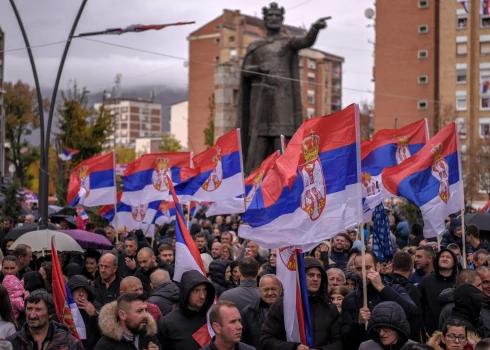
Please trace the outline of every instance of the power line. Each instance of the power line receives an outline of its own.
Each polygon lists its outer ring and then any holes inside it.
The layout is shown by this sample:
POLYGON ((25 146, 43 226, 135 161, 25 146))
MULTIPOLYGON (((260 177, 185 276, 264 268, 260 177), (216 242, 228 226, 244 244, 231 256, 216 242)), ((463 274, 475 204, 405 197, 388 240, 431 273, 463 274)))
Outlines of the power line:
MULTIPOLYGON (((48 43, 30 46, 31 49, 35 48, 39 48, 44 47, 51 46, 67 42, 67 40, 61 40, 63 41, 59 41, 48 43)), ((9 52, 26 50, 29 48, 27 47, 23 47, 21 48, 8 49, 0 50, 0 52, 9 52)))

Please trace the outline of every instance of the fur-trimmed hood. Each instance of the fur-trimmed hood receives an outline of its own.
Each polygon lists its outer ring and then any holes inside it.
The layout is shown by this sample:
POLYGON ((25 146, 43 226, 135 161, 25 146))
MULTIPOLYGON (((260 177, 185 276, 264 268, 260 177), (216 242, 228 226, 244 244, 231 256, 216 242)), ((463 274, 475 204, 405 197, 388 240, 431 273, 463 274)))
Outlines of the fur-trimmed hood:
MULTIPOLYGON (((102 308, 98 319, 99 327, 102 334, 111 339, 117 341, 123 340, 123 332, 118 323, 117 310, 117 301, 113 301, 102 308)), ((145 334, 148 336, 155 336, 157 332, 157 326, 155 321, 153 317, 148 313, 147 333, 145 334)))
MULTIPOLYGON (((443 349, 440 345, 442 336, 442 332, 438 331, 436 331, 436 333, 435 331, 429 340, 428 339, 427 345, 436 350, 443 350, 443 349)), ((470 350, 474 349, 475 345, 481 340, 479 336, 474 333, 470 331, 467 332, 468 342, 464 349, 466 350, 470 350)))

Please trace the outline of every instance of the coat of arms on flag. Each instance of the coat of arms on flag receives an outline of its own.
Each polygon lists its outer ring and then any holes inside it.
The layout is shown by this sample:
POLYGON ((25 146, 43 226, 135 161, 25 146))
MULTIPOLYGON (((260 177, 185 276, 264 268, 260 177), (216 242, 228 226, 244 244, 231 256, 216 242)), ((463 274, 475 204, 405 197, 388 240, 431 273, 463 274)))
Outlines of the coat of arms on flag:
POLYGON ((221 149, 218 149, 216 154, 213 158, 213 162, 215 163, 215 166, 208 178, 203 184, 202 187, 205 191, 211 192, 219 188, 222 182, 223 178, 223 171, 221 157, 221 149))
POLYGON ((131 213, 134 221, 139 222, 143 222, 146 215, 146 213, 148 209, 148 204, 140 204, 142 205, 131 206, 131 213))
POLYGON ((255 194, 263 179, 265 174, 264 170, 260 170, 258 174, 253 179, 253 185, 251 189, 248 193, 246 197, 246 201, 249 202, 253 199, 253 197, 255 194))
POLYGON ((379 186, 377 182, 370 174, 366 172, 362 172, 362 183, 366 191, 366 195, 364 197, 374 196, 380 192, 379 186))
POLYGON ((90 183, 89 170, 88 166, 81 166, 77 171, 78 182, 79 190, 77 191, 84 193, 84 197, 86 198, 89 196, 90 192, 90 183))
POLYGON ((160 157, 155 160, 156 167, 152 174, 152 183, 154 187, 157 191, 164 192, 169 190, 168 184, 168 180, 167 175, 171 176, 170 175, 169 168, 169 159, 160 157))
POLYGON ((398 140, 397 148, 396 153, 396 158, 397 164, 399 164, 403 161, 409 158, 411 155, 410 151, 408 146, 409 138, 408 136, 404 136, 400 137, 396 137, 395 139, 398 140))
POLYGON ((431 152, 434 156, 434 162, 432 168, 432 175, 440 182, 439 191, 439 196, 446 205, 450 196, 449 183, 449 167, 447 163, 442 156, 443 146, 442 142, 437 144, 432 146, 431 152))
POLYGON ((284 266, 290 271, 296 271, 297 266, 296 265, 296 258, 295 260, 296 255, 295 248, 292 246, 289 247, 279 248, 279 255, 284 266))

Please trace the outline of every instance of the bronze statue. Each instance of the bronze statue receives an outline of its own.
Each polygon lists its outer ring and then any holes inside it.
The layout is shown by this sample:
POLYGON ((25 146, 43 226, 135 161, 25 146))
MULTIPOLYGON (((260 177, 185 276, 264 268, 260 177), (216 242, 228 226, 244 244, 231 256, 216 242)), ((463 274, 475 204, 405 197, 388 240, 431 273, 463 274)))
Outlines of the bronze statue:
POLYGON ((257 40, 249 45, 243 62, 238 117, 242 141, 245 169, 247 173, 258 167, 267 156, 280 148, 280 135, 284 135, 289 140, 303 122, 299 68, 299 50, 313 46, 320 30, 326 28, 326 22, 330 17, 321 18, 312 25, 307 35, 303 37, 292 37, 281 32, 285 10, 276 3, 271 3, 269 8, 263 7, 263 13, 264 23, 267 30, 266 38, 257 40))

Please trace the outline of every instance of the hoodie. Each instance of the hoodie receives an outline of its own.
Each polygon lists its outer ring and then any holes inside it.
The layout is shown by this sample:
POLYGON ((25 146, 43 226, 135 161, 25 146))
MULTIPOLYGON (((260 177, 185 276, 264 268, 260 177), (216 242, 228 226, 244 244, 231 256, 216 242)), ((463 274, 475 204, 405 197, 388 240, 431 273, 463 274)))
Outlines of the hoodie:
POLYGON ((471 325, 470 330, 478 333, 477 329, 482 326, 480 316, 484 298, 482 291, 470 284, 464 284, 456 288, 453 298, 454 300, 454 307, 452 311, 451 318, 460 319, 471 325))
POLYGON ((20 280, 16 276, 12 275, 7 275, 4 279, 2 283, 4 285, 8 292, 13 313, 16 320, 24 310, 24 288, 20 280))
POLYGON ((230 266, 231 261, 227 260, 215 260, 210 263, 209 268, 209 278, 215 289, 216 295, 218 297, 224 292, 232 287, 232 283, 228 280, 225 279, 226 271, 227 267, 230 266))
MULTIPOLYGON (((454 243, 458 245, 462 252, 462 237, 457 237, 454 233, 457 228, 462 226, 462 222, 460 217, 455 218, 451 219, 449 228, 443 235, 441 241, 441 246, 447 247, 449 244, 454 243)), ((466 254, 468 254, 473 253, 473 249, 471 245, 467 239, 466 240, 466 254)))
POLYGON ((443 290, 450 288, 454 288, 458 271, 458 267, 455 254, 451 251, 447 249, 442 249, 436 256, 433 263, 434 265, 434 272, 426 276, 421 279, 418 286, 420 293, 422 309, 422 316, 425 328, 428 334, 431 334, 438 330, 440 313, 441 313, 441 307, 438 301, 439 296, 443 290), (451 275, 448 278, 440 274, 439 261, 443 252, 449 252, 453 258, 454 262, 451 275))
POLYGON ((206 315, 210 307, 213 305, 215 297, 215 289, 209 280, 199 272, 195 270, 183 272, 180 282, 179 307, 158 321, 158 335, 162 348, 166 350, 174 349, 199 350, 208 343, 200 344, 194 339, 193 335, 202 327, 206 327, 207 321, 206 315), (206 285, 207 291, 205 301, 203 305, 198 311, 189 309, 188 304, 189 296, 193 289, 202 284, 206 285))

